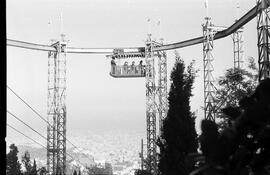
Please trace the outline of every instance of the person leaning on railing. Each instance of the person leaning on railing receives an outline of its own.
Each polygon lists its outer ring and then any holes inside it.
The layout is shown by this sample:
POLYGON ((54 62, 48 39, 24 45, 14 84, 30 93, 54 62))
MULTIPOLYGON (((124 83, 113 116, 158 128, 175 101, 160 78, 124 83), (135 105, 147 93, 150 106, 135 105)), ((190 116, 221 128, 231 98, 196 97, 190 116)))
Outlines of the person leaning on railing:
POLYGON ((139 71, 142 76, 143 74, 143 68, 142 61, 143 63, 142 59, 139 63, 139 71))
POLYGON ((115 59, 116 58, 112 57, 111 64, 111 70, 112 74, 115 74, 115 70, 116 66, 115 59))
POLYGON ((123 68, 124 71, 123 72, 124 74, 128 74, 128 62, 125 62, 123 68))
POLYGON ((135 61, 132 61, 131 68, 131 74, 134 74, 135 72, 135 61))

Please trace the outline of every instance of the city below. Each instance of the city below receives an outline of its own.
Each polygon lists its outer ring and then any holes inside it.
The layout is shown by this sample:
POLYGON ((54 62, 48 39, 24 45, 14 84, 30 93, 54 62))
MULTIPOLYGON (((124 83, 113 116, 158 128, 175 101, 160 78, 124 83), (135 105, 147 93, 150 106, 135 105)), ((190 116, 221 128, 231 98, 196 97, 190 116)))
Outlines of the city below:
MULTIPOLYGON (((125 175, 134 174, 135 170, 140 168, 140 159, 139 154, 141 147, 140 148, 141 139, 145 137, 145 133, 142 133, 134 131, 116 131, 92 132, 79 131, 71 133, 74 134, 68 138, 74 143, 76 143, 77 148, 72 148, 68 143, 67 154, 69 154, 76 159, 72 161, 68 155, 67 158, 67 174, 71 174, 75 170, 80 170, 82 174, 87 174, 86 167, 92 167, 94 166, 105 169, 106 168, 111 167, 113 174, 118 175, 125 175)), ((17 137, 11 140, 17 141, 14 143, 19 143, 17 146, 19 151, 18 156, 19 160, 24 155, 25 151, 29 151, 32 160, 36 159, 37 166, 38 168, 42 167, 46 167, 46 154, 47 154, 45 149, 26 139, 28 138, 17 137)), ((9 146, 11 143, 7 142, 7 153, 9 150, 9 146)))

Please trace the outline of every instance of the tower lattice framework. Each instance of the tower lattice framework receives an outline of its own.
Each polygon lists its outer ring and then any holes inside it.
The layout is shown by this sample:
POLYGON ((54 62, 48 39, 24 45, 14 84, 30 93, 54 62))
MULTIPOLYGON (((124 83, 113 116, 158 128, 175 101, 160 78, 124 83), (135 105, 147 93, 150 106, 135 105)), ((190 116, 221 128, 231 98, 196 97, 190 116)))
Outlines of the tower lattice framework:
POLYGON ((214 35, 216 31, 213 28, 210 17, 206 17, 206 22, 203 26, 203 58, 204 78, 204 114, 205 118, 214 121, 215 119, 215 105, 214 96, 215 92, 214 79, 212 73, 214 69, 212 64, 213 58, 212 54, 213 46, 214 35))
POLYGON ((168 96, 167 89, 167 56, 165 51, 161 51, 159 52, 158 53, 158 89, 159 103, 158 107, 159 117, 159 135, 161 135, 162 128, 163 124, 163 120, 166 118, 168 109, 168 101, 167 94, 168 96))
POLYGON ((258 43, 258 53, 259 73, 259 81, 261 81, 267 78, 270 78, 270 63, 269 54, 270 50, 269 46, 270 36, 270 20, 269 16, 270 12, 270 7, 265 8, 265 3, 268 3, 264 0, 257 0, 257 8, 259 4, 262 3, 263 9, 258 15, 257 18, 257 23, 258 43))
POLYGON ((48 123, 47 130, 47 169, 50 175, 59 175, 57 174, 66 175, 66 103, 65 105, 66 97, 66 42, 64 39, 64 35, 61 35, 62 39, 51 45, 56 48, 56 51, 50 51, 48 54, 48 100, 47 109, 48 107, 47 116, 48 123))
POLYGON ((152 49, 154 44, 152 40, 151 41, 151 36, 149 33, 146 43, 145 53, 146 69, 146 110, 147 138, 147 170, 151 172, 154 175, 158 174, 157 173, 157 155, 156 136, 156 101, 155 96, 156 96, 155 75, 155 69, 154 54, 152 49))
POLYGON ((243 56, 243 28, 240 29, 233 33, 232 37, 233 41, 233 45, 234 59, 234 71, 239 70, 242 68, 243 56))
MULTIPOLYGON (((238 73, 242 73, 238 71, 242 68, 243 56, 243 27, 242 27, 236 31, 232 34, 233 45, 234 61, 234 72, 240 74, 238 73), (237 71, 239 72, 236 72, 237 71)), ((237 12, 236 10, 237 16, 235 21, 239 20, 239 14, 240 8, 239 1, 237 1, 237 12)))

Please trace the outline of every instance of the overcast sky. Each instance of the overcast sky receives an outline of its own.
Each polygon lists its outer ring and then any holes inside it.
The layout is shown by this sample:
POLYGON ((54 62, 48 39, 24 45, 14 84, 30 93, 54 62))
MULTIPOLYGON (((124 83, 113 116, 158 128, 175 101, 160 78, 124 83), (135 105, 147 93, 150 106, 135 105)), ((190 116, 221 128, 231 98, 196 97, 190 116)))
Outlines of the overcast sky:
MULTIPOLYGON (((202 36, 202 26, 205 15, 204 0, 92 0, 7 0, 7 38, 42 44, 49 44, 49 40, 53 38, 59 38, 60 30, 60 13, 63 13, 63 31, 67 37, 69 47, 118 47, 143 46, 148 31, 147 18, 151 18, 151 30, 153 34, 153 38, 157 38, 158 32, 157 21, 161 18, 161 34, 166 43, 178 42, 196 37, 202 36), (49 26, 49 21, 53 23, 49 26)), ((68 54, 67 59, 67 134, 70 135, 73 130, 133 130, 146 133, 145 78, 134 79, 116 79, 109 76, 110 62, 104 55, 68 54)), ((7 84, 46 118, 47 107, 47 81, 48 73, 47 52, 23 49, 8 46, 7 51, 7 84)), ((196 68, 200 70, 195 81, 193 92, 194 96, 191 100, 192 111, 197 111, 197 127, 203 115, 201 108, 203 104, 203 59, 202 44, 197 45, 177 50, 187 65, 192 59, 196 60, 196 68)), ((215 25, 224 26, 230 26, 236 18, 236 0, 209 0, 209 13, 215 25)), ((224 73, 226 69, 233 66, 233 51, 232 38, 228 37, 215 42, 213 55, 215 59, 213 63, 215 69, 214 74, 216 78, 224 73)), ((12 112, 38 130, 46 135, 46 124, 34 115, 23 103, 7 90, 7 109, 12 112)), ((251 56, 257 58, 257 41, 256 20, 254 19, 244 27, 244 58, 251 56)), ((240 0, 240 17, 255 5, 256 0, 240 0)), ((26 132, 30 132, 13 118, 7 114, 7 122, 26 132)), ((173 51, 168 51, 168 79, 174 62, 173 51)), ((8 130, 8 134, 16 134, 12 131, 8 130)))

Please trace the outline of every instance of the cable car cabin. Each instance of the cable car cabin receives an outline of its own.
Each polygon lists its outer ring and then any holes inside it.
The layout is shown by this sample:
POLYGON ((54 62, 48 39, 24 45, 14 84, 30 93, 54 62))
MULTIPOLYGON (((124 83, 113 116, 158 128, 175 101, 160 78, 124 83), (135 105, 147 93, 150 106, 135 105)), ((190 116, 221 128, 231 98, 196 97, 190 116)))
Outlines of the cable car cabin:
POLYGON ((145 65, 140 64, 138 65, 133 65, 135 64, 129 65, 128 65, 126 61, 124 65, 121 65, 111 64, 111 70, 110 75, 115 78, 132 78, 145 77, 145 65))

